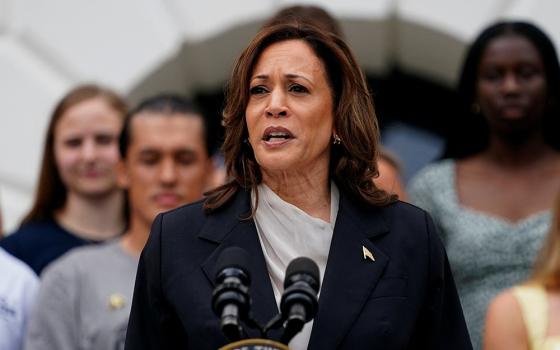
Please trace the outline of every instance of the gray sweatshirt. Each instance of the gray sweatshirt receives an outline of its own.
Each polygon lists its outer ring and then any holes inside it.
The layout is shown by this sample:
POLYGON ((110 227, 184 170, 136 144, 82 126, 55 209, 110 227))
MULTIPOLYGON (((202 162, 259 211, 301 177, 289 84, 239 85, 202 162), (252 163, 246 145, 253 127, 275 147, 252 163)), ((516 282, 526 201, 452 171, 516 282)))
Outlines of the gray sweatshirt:
POLYGON ((138 258, 122 250, 118 240, 98 246, 90 246, 74 249, 47 267, 41 277, 41 284, 35 310, 32 314, 24 344, 24 350, 42 350, 46 349, 69 350, 118 350, 123 349, 132 298, 138 258))

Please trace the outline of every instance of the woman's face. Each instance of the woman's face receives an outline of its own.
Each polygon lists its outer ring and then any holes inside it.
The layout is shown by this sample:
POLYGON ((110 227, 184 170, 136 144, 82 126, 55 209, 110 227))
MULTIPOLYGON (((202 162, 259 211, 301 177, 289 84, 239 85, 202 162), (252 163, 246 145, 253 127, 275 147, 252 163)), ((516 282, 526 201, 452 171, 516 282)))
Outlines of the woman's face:
POLYGON ((292 171, 307 173, 316 169, 328 169, 331 139, 333 132, 333 106, 332 95, 323 63, 314 53, 312 49, 303 40, 287 40, 272 45, 265 49, 258 60, 250 79, 250 96, 246 111, 246 119, 249 135, 249 140, 257 161, 264 173, 292 171))
POLYGON ((118 189, 116 179, 116 165, 119 159, 117 141, 122 125, 122 116, 101 98, 97 97, 80 102, 71 107, 63 114, 55 127, 54 134, 54 151, 56 164, 63 182, 67 188, 68 192, 80 195, 97 197, 106 195, 118 189))
POLYGON ((482 55, 478 72, 476 99, 492 130, 505 132, 528 130, 540 125, 545 109, 547 97, 547 86, 543 61, 535 46, 527 39, 518 35, 506 35, 491 40, 482 55))

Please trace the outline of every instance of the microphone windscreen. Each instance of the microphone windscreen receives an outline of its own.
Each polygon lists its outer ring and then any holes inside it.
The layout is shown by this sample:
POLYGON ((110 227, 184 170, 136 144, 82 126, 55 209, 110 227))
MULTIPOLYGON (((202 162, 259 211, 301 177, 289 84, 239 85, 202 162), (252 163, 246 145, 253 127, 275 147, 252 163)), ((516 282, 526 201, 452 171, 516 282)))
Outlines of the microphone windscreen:
POLYGON ((237 268, 241 270, 250 278, 249 265, 249 255, 247 251, 239 247, 229 247, 224 250, 218 258, 216 266, 216 276, 222 272, 225 268, 237 268))
POLYGON ((303 274, 307 275, 315 280, 315 285, 318 287, 320 282, 320 274, 319 269, 316 263, 312 259, 305 257, 300 257, 291 261, 286 270, 286 275, 284 283, 284 287, 287 288, 292 282, 292 277, 296 275, 303 274))

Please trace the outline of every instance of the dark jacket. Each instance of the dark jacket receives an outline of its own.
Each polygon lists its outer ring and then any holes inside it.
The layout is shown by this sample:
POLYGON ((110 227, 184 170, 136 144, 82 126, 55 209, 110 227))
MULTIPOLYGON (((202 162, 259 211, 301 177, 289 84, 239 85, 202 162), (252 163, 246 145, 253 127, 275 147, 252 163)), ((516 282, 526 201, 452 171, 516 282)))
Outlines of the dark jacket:
MULTIPOLYGON (((341 192, 339 208, 319 301, 319 309, 315 319, 308 349, 455 349, 472 349, 459 300, 444 249, 426 212, 409 204, 398 202, 382 208, 360 205, 352 201, 341 192), (362 247, 366 247, 376 260, 364 259, 362 247)), ((231 246, 242 247, 250 253, 252 282, 250 288, 252 303, 251 310, 255 318, 263 324, 278 313, 271 283, 253 219, 244 221, 250 211, 249 194, 240 190, 228 204, 219 211, 210 215, 204 214, 201 201, 158 216, 153 225, 149 240, 140 258, 125 349, 216 349, 228 342, 219 329, 219 321, 211 309, 211 298, 217 258, 224 249, 231 246)), ((249 336, 258 337, 260 333, 249 330, 249 336)))

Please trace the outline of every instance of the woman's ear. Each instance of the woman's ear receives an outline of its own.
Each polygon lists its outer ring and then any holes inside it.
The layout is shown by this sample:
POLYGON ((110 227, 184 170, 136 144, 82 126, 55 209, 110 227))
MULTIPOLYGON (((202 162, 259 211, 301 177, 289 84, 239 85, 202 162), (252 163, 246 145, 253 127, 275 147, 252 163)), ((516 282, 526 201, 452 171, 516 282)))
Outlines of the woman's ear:
POLYGON ((338 132, 335 126, 333 124, 332 133, 332 139, 333 139, 337 136, 339 136, 338 132))

